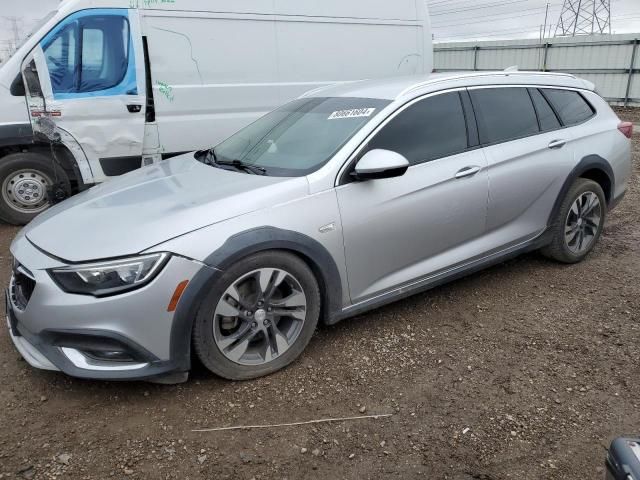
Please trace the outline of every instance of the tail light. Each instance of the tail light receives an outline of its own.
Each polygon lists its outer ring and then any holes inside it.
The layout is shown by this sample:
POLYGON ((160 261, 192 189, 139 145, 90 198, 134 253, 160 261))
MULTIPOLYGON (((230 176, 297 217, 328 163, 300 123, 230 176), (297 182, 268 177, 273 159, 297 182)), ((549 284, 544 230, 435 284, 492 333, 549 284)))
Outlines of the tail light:
POLYGON ((633 134, 633 123, 629 122, 621 122, 618 126, 618 130, 624 135, 628 138, 631 139, 631 138, 633 134))

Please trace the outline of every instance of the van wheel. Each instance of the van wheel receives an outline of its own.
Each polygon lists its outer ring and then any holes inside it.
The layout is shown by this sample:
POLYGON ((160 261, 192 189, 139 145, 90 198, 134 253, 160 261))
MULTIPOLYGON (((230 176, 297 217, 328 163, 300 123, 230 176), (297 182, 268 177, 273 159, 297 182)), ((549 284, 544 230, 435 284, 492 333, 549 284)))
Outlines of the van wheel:
POLYGON ((22 152, 9 155, 0 159, 0 218, 8 223, 16 225, 25 225, 50 206, 47 196, 47 191, 55 182, 56 177, 66 191, 70 191, 70 183, 67 175, 62 168, 56 166, 54 172, 54 164, 51 158, 41 154, 29 152, 22 152))
POLYGON ((201 362, 213 373, 230 380, 246 380, 270 374, 285 367, 297 358, 308 344, 316 328, 320 313, 320 294, 318 284, 310 268, 300 259, 292 254, 276 251, 269 251, 254 255, 240 261, 226 271, 204 300, 196 319, 193 334, 194 349, 201 362))
POLYGON ((600 185, 592 180, 579 178, 572 186, 564 199, 551 228, 553 240, 551 244, 541 250, 544 256, 563 263, 577 263, 583 260, 594 248, 602 232, 605 222, 607 210, 606 198, 600 185))

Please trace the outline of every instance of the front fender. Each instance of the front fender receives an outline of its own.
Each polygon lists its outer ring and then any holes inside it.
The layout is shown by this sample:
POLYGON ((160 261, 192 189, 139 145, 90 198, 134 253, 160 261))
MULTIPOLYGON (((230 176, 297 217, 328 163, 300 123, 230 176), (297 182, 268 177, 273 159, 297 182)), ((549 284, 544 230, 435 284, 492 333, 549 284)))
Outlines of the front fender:
POLYGON ((323 296, 322 321, 327 324, 335 323, 341 310, 342 282, 338 268, 332 256, 319 242, 301 233, 268 226, 263 226, 232 235, 227 241, 204 260, 205 265, 190 282, 182 297, 176 310, 171 335, 171 359, 187 370, 190 364, 191 350, 191 335, 193 324, 202 300, 220 278, 224 271, 243 258, 263 251, 274 250, 282 250, 294 253, 307 262, 316 275, 323 296))

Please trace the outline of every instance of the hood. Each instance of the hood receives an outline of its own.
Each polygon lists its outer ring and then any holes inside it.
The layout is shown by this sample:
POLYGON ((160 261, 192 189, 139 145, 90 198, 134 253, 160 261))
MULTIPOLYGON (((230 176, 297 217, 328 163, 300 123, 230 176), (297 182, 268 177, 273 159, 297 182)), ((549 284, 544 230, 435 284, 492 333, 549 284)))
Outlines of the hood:
POLYGON ((171 239, 201 228, 248 213, 270 207, 308 194, 307 178, 283 178, 254 175, 211 167, 195 160, 192 153, 166 161, 157 165, 140 169, 92 188, 55 206, 41 214, 24 229, 25 236, 39 248, 59 258, 73 262, 96 260, 135 254, 171 239))

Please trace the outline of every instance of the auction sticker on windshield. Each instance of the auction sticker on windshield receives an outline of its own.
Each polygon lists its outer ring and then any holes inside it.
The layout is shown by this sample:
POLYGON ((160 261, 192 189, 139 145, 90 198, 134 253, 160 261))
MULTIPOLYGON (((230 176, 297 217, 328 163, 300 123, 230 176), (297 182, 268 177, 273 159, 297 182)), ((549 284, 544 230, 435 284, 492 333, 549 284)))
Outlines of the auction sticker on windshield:
POLYGON ((350 118, 365 117, 369 117, 375 112, 376 108, 363 108, 359 109, 352 109, 337 111, 333 112, 328 118, 329 120, 338 119, 350 118))

